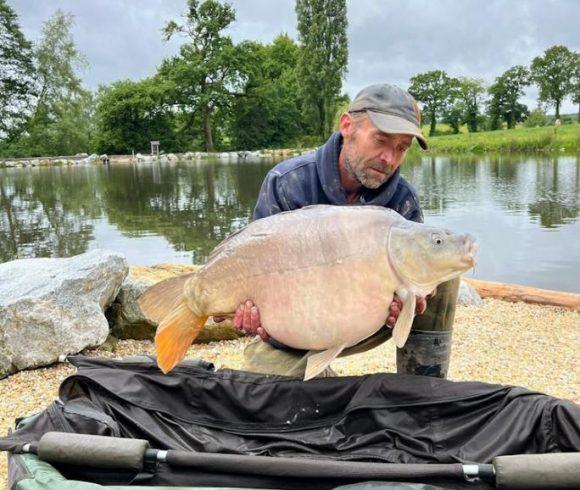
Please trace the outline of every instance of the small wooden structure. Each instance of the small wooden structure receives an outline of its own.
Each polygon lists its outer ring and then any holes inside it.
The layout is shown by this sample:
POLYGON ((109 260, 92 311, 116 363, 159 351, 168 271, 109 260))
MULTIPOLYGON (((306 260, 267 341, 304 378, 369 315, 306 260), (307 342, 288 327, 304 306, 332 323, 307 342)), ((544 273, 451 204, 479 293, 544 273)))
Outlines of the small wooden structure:
POLYGON ((154 156, 159 156, 159 152, 160 142, 158 141, 152 141, 150 142, 151 146, 151 155, 154 156))

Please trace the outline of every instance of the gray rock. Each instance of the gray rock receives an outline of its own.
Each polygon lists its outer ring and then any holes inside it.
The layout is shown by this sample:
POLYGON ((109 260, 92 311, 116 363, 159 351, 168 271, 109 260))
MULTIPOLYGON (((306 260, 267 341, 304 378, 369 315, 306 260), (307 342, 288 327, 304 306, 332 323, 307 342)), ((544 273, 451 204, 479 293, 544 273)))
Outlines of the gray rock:
POLYGON ((470 285, 464 281, 460 281, 460 285, 458 294, 457 303, 458 305, 467 306, 477 306, 483 303, 482 299, 478 292, 470 285))
POLYGON ((77 353, 85 348, 102 344, 109 334, 109 326, 103 312, 116 296, 128 270, 127 262, 123 255, 105 250, 95 250, 70 258, 51 259, 45 258, 17 260, 0 264, 0 378, 20 370, 50 364, 58 360, 59 355, 77 353))
POLYGON ((141 340, 154 338, 156 324, 146 319, 137 302, 138 298, 151 286, 158 281, 146 278, 136 278, 128 275, 125 279, 115 300, 107 312, 107 317, 110 323, 112 335, 120 339, 137 339, 141 340))

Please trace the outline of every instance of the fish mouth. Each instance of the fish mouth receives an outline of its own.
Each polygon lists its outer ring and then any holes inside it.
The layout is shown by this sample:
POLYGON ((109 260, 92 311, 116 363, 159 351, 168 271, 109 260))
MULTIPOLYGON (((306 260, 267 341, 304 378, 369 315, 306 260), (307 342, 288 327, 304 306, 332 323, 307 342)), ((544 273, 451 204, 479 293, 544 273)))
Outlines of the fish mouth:
POLYGON ((475 256, 479 248, 478 243, 474 241, 468 240, 466 244, 466 248, 465 253, 461 260, 465 264, 470 267, 475 267, 477 262, 475 256))

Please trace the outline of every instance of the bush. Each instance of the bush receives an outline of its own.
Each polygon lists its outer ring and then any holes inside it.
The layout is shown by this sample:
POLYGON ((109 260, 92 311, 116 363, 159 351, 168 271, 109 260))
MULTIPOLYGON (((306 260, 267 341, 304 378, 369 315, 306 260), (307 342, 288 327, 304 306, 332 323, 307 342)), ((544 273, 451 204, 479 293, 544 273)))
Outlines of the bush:
POLYGON ((544 111, 538 108, 530 112, 529 116, 527 118, 524 122, 524 127, 542 127, 547 125, 547 117, 544 111))

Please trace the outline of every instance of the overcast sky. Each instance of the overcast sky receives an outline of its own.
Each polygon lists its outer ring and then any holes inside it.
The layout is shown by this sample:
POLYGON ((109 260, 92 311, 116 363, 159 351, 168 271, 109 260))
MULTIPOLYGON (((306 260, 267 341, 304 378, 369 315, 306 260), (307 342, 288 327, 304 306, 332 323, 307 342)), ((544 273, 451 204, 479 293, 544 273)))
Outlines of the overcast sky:
MULTIPOLYGON (((410 77, 418 73, 441 68, 453 76, 481 77, 488 83, 507 69, 517 64, 528 65, 534 57, 553 45, 560 44, 580 52, 580 0, 414 0, 347 0, 348 15, 349 63, 344 89, 351 97, 361 88, 370 83, 387 81, 408 89, 410 77)), ((163 58, 176 53, 183 38, 164 43, 161 37, 161 28, 169 19, 179 20, 186 8, 186 0, 6 0, 18 14, 21 27, 29 40, 36 41, 39 37, 42 23, 58 9, 75 15, 73 35, 79 49, 88 59, 90 66, 82 75, 86 85, 91 88, 125 78, 136 80, 153 74, 163 58)), ((234 41, 249 39, 267 43, 282 31, 297 40, 294 0, 231 0, 237 19, 229 31, 234 41)), ((537 91, 531 87, 523 100, 531 109, 536 106, 537 91)), ((575 113, 578 109, 567 99, 562 108, 562 113, 575 113)))

